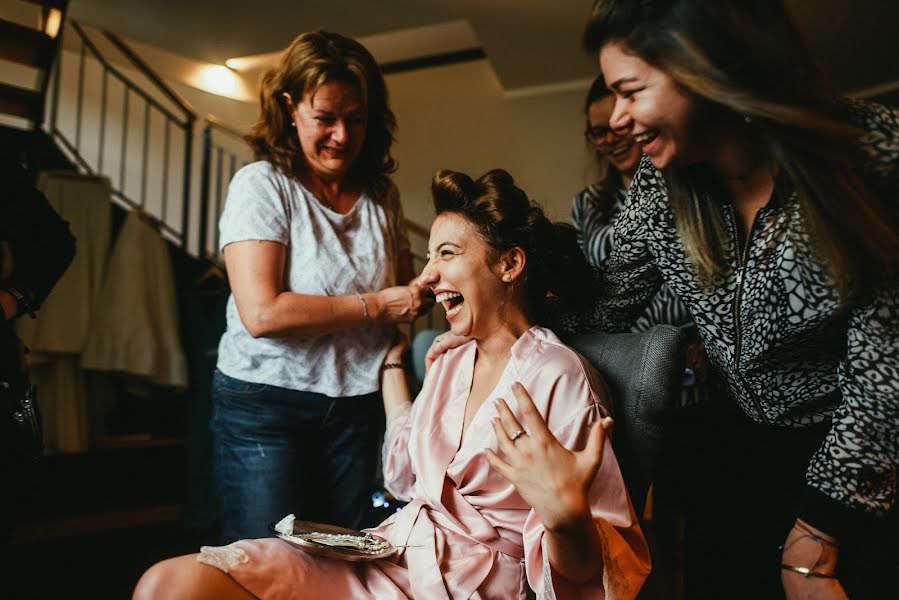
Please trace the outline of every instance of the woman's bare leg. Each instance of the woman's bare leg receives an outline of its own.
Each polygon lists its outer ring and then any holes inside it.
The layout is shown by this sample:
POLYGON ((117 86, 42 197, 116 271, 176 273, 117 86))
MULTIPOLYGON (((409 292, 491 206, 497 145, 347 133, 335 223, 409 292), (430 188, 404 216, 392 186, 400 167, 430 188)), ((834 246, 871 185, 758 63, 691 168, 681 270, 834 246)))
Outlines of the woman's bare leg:
POLYGON ((139 580, 133 595, 133 600, 179 600, 183 599, 200 600, 249 600, 256 598, 227 574, 219 569, 197 561, 197 553, 165 560, 152 566, 139 580))

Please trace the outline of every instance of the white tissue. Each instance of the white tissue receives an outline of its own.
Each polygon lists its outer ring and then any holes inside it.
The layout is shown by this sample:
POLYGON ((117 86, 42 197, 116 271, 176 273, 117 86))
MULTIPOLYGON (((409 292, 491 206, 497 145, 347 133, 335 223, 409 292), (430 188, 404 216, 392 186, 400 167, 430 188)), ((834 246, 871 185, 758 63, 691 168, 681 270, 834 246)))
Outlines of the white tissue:
POLYGON ((274 528, 276 531, 285 535, 293 535, 294 531, 294 522, 296 518, 294 514, 289 514, 277 523, 274 528))

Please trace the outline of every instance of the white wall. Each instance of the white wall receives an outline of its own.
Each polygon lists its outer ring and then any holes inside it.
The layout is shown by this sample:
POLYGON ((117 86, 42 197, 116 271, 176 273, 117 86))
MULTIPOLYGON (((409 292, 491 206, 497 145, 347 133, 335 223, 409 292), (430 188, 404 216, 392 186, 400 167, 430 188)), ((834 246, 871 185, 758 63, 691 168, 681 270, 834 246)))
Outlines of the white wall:
POLYGON ((569 220, 571 199, 595 174, 582 134, 584 123, 581 107, 586 90, 539 93, 513 98, 506 97, 488 62, 483 60, 387 76, 392 105, 399 123, 398 140, 394 153, 400 164, 395 178, 400 189, 408 219, 427 225, 434 218, 429 196, 430 179, 436 170, 447 167, 476 177, 493 168, 503 168, 510 172, 522 188, 557 220, 569 220))

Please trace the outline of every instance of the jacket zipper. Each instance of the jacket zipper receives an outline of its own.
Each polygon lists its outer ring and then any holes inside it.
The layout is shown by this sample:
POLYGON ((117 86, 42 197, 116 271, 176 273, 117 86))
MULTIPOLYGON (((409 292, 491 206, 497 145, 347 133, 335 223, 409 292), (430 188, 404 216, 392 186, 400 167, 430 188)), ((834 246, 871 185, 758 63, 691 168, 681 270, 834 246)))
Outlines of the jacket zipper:
MULTIPOLYGON (((748 253, 756 226, 764 209, 760 209, 755 216, 746 239, 743 244, 742 251, 736 250, 735 255, 737 264, 736 277, 736 287, 733 308, 733 314, 735 334, 734 345, 734 373, 748 393, 758 415, 765 424, 770 423, 755 393, 742 380, 742 376, 740 372, 741 336, 741 318, 740 310, 744 276, 748 253)), ((731 223, 737 248, 739 248, 741 237, 734 209, 728 204, 731 223)))

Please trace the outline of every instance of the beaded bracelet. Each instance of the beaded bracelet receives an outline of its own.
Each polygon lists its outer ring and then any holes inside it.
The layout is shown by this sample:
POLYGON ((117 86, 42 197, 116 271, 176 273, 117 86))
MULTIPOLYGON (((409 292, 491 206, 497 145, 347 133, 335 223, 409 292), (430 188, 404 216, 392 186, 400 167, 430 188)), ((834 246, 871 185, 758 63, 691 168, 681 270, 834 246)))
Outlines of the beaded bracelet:
POLYGON ((382 370, 395 369, 404 369, 404 365, 401 363, 386 363, 382 365, 382 370))

